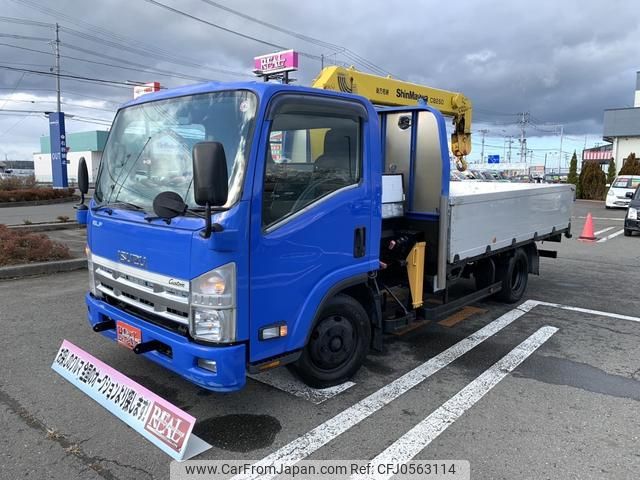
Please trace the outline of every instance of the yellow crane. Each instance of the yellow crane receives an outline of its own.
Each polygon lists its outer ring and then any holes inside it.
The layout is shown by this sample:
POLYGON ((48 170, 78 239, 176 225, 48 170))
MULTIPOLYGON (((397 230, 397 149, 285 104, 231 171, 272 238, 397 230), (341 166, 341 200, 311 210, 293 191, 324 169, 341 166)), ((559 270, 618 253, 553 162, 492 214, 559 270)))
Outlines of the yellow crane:
POLYGON ((383 77, 361 72, 352 67, 348 68, 337 66, 331 66, 323 69, 313 83, 313 87, 327 90, 331 90, 357 94, 369 99, 374 105, 389 106, 409 106, 416 105, 419 99, 425 100, 428 105, 439 110, 442 114, 453 117, 454 131, 451 136, 451 151, 457 158, 456 167, 463 172, 466 168, 467 164, 464 158, 471 150, 471 126, 472 106, 470 100, 461 93, 438 89, 403 81, 388 77, 383 77))

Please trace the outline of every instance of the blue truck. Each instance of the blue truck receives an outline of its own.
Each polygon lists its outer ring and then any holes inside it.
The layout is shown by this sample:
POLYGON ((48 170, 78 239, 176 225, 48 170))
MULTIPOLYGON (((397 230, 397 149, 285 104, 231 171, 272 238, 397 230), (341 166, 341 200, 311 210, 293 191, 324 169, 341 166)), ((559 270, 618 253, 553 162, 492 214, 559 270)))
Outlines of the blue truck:
MULTIPOLYGON (((529 273, 538 273, 540 255, 553 256, 555 252, 537 249, 537 241, 558 241, 571 230, 571 186, 449 182, 450 164, 444 118, 439 111, 423 103, 414 106, 378 108, 359 95, 275 83, 246 82, 240 83, 208 83, 151 93, 131 101, 118 110, 104 150, 92 200, 78 209, 78 219, 87 225, 87 253, 90 289, 86 296, 88 321, 94 330, 205 389, 222 392, 243 388, 247 375, 288 364, 308 385, 322 388, 343 382, 356 372, 371 349, 383 349, 385 333, 401 331, 424 318, 440 318, 469 303, 494 295, 508 302, 517 302, 525 292, 529 273)), ((88 192, 86 166, 81 162, 78 176, 81 193, 88 192)))

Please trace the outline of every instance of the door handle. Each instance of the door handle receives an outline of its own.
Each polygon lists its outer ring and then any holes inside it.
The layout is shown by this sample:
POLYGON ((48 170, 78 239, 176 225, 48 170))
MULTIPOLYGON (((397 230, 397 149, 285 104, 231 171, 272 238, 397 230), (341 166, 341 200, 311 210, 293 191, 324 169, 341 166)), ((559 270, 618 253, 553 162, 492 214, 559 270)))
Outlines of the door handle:
POLYGON ((360 258, 364 256, 366 251, 366 227, 357 227, 354 231, 354 253, 353 251, 354 258, 360 258))

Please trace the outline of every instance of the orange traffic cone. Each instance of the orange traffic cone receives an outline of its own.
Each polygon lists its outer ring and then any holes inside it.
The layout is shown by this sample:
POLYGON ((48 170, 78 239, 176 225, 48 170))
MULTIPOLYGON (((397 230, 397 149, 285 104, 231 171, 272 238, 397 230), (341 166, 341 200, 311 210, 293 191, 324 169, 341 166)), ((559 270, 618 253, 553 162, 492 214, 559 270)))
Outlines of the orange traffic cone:
POLYGON ((597 240, 594 234, 594 230, 593 221, 591 213, 588 213, 581 235, 579 236, 579 240, 592 241, 597 240))

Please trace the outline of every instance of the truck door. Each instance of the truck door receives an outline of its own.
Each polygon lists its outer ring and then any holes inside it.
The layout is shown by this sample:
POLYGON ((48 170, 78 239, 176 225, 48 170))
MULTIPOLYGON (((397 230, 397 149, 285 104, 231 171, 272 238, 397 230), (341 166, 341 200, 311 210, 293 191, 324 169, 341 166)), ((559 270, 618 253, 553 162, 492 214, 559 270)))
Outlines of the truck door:
POLYGON ((378 241, 379 233, 372 235, 372 212, 376 196, 380 195, 380 182, 372 182, 370 158, 380 159, 378 146, 374 157, 370 156, 373 144, 379 145, 369 132, 377 128, 376 114, 369 115, 366 107, 359 102, 326 96, 281 94, 272 98, 261 138, 252 194, 250 272, 250 361, 255 362, 303 347, 314 315, 324 296, 337 285, 355 277, 361 278, 378 266, 378 245, 372 245, 372 240, 378 241), (286 336, 264 339, 263 329, 279 325, 286 326, 286 336))

